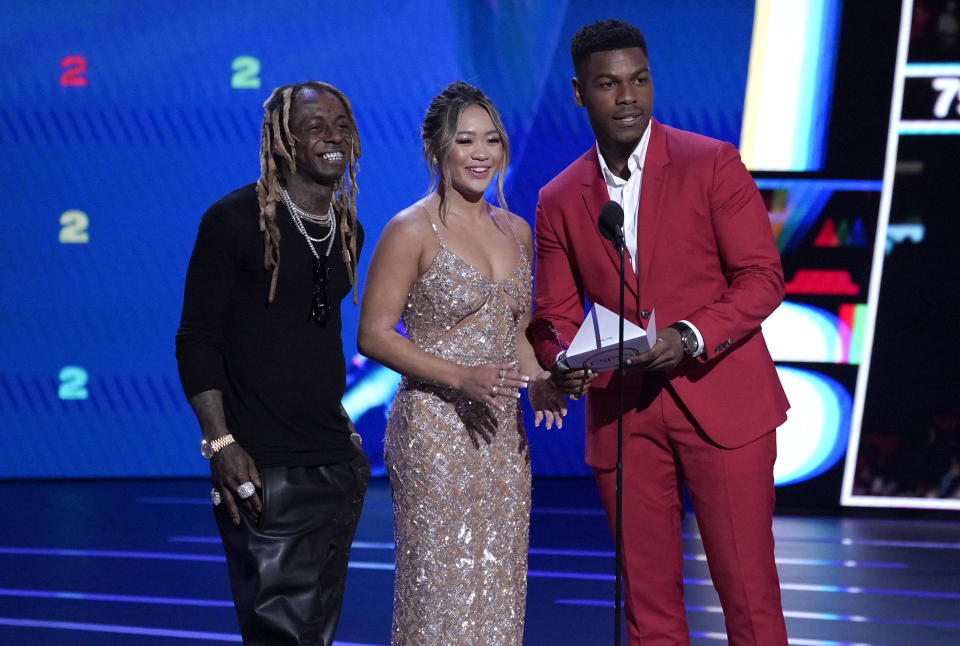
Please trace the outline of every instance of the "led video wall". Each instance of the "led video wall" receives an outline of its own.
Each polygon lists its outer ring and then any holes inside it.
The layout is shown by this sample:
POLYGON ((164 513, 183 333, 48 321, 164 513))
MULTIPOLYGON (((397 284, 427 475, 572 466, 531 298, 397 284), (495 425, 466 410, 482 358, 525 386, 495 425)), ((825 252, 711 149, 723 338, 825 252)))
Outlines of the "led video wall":
POLYGON ((960 283, 949 248, 949 221, 960 194, 951 180, 960 148, 959 59, 957 8, 949 3, 916 1, 896 4, 835 3, 835 15, 825 3, 817 10, 806 3, 758 2, 740 148, 765 199, 787 279, 785 302, 764 322, 764 333, 792 404, 787 423, 778 430, 778 458, 775 469, 780 503, 808 505, 831 501, 858 506, 960 509, 960 431, 958 424, 960 382, 951 366, 957 352, 953 343, 911 359, 908 347, 928 330, 956 328, 950 306, 960 294, 960 283), (835 66, 824 65, 823 53, 835 51, 835 66), (771 39, 772 28, 784 38, 771 39))
MULTIPOLYGON (((882 267, 875 250, 914 229, 887 226, 883 218, 890 106, 894 97, 899 6, 863 14, 838 0, 799 3, 763 0, 608 2, 461 2, 353 3, 292 1, 222 5, 202 2, 151 13, 122 2, 18 4, 6 8, 0 46, 8 71, 0 80, 0 164, 8 189, 2 208, 0 331, 0 478, 191 476, 207 472, 198 452, 199 428, 180 390, 173 351, 185 271, 200 215, 211 202, 257 177, 261 105, 274 86, 312 78, 333 83, 352 100, 363 146, 358 207, 369 240, 360 262, 361 285, 376 236, 389 217, 421 196, 429 181, 420 159, 419 122, 430 99, 453 79, 481 86, 498 105, 510 137, 512 163, 505 180, 509 208, 532 221, 538 188, 593 143, 589 123, 570 95, 569 39, 581 24, 618 16, 639 25, 648 39, 655 91, 654 116, 665 123, 738 144, 764 195, 788 278, 787 301, 763 326, 793 408, 781 434, 776 476, 785 500, 838 503, 849 437, 862 415, 876 306, 882 267), (863 20, 872 26, 869 67, 864 64, 863 20)), ((343 404, 354 418, 376 469, 381 468, 382 428, 399 376, 355 354, 356 307, 344 304, 344 336, 349 381, 343 404)), ((582 405, 576 402, 562 432, 527 428, 536 475, 584 475, 582 405)), ((934 79, 935 115, 950 111, 951 72, 917 68, 915 78, 934 79)))
POLYGON ((960 282, 955 245, 960 187, 955 180, 960 141, 960 6, 947 0, 914 0, 903 7, 885 166, 880 232, 873 256, 873 272, 881 278, 871 282, 870 349, 864 360, 868 378, 858 385, 855 411, 842 485, 842 504, 855 506, 960 509, 960 380, 956 368, 960 353, 955 341, 938 342, 940 330, 952 338, 956 329, 956 303, 960 302, 960 282))
MULTIPOLYGON (((0 82, 0 131, 2 175, 8 188, 1 210, 9 232, 0 238, 3 262, 0 328, 0 478, 203 475, 207 467, 198 452, 199 429, 179 386, 173 350, 186 267, 199 219, 207 206, 235 188, 256 179, 262 103, 274 86, 310 78, 328 81, 345 92, 354 106, 364 152, 360 164, 358 209, 370 243, 360 258, 361 283, 378 232, 392 215, 420 197, 429 183, 420 158, 419 123, 431 98, 453 80, 462 79, 482 87, 497 102, 511 139, 513 162, 505 182, 510 209, 532 219, 538 188, 592 143, 588 122, 570 96, 569 38, 581 24, 614 14, 645 25, 657 75, 657 115, 665 121, 734 142, 739 136, 753 10, 752 2, 698 3, 518 3, 465 1, 377 3, 286 1, 264 5, 254 2, 184 4, 165 12, 121 2, 15 4, 7 7, 0 31, 0 52, 8 67, 0 82), (704 58, 725 63, 707 78, 699 74, 704 58)), ((396 375, 355 356, 356 307, 344 304, 344 341, 350 377, 345 406, 355 419, 373 461, 380 464, 384 418, 396 385, 396 375)), ((582 474, 582 411, 576 411, 563 433, 529 432, 537 473, 582 474)))

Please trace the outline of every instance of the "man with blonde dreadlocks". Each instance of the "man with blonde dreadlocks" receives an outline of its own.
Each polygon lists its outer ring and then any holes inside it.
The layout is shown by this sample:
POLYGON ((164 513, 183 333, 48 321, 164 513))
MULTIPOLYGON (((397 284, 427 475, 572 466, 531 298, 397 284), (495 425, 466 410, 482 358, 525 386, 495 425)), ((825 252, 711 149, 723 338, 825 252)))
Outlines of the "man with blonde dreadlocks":
POLYGON ((339 616, 350 548, 370 473, 369 462, 341 402, 345 386, 345 367, 341 337, 340 301, 352 290, 356 305, 356 270, 364 234, 356 218, 356 173, 360 144, 350 103, 339 89, 314 81, 276 88, 264 105, 259 181, 234 191, 211 206, 203 216, 187 272, 181 324, 175 339, 181 382, 202 430, 201 454, 210 461, 214 513, 223 542, 237 615, 245 645, 331 646, 339 616))

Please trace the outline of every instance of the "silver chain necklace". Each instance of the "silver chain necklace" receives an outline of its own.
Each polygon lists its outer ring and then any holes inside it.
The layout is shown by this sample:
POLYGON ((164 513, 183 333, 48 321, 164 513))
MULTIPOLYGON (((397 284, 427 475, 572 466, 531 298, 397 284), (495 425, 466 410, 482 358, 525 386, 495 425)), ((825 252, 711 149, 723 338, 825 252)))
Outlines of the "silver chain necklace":
POLYGON ((283 202, 291 216, 296 228, 304 237, 314 257, 319 260, 320 256, 313 244, 327 242, 327 246, 324 255, 329 256, 333 244, 336 219, 331 202, 328 206, 327 212, 323 215, 318 215, 305 211, 294 203, 285 188, 281 186, 279 190, 283 202), (329 228, 326 234, 319 238, 311 237, 306 230, 303 220, 329 228))

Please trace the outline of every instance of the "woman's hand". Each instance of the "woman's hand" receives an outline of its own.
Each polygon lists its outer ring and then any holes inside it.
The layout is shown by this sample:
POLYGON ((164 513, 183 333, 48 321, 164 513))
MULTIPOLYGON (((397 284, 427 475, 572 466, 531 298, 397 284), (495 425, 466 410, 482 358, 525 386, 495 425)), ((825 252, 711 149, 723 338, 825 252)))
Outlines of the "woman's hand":
POLYGON ((519 390, 528 386, 529 377, 516 371, 516 363, 512 362, 506 363, 490 363, 477 366, 463 366, 462 376, 459 388, 471 401, 482 401, 501 410, 505 409, 499 398, 519 399, 519 390))
POLYGON ((566 402, 563 394, 553 382, 551 373, 547 371, 542 371, 529 382, 528 395, 531 407, 535 410, 535 426, 539 426, 541 421, 545 421, 546 428, 550 429, 555 424, 558 429, 563 427, 563 419, 567 412, 566 402))

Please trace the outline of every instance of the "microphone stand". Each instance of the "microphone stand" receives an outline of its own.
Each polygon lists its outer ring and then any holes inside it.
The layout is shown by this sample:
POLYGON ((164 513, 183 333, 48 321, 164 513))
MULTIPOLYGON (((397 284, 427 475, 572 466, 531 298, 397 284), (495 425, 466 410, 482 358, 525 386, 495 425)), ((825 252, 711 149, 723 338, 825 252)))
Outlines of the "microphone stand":
POLYGON ((616 245, 618 251, 620 283, 619 290, 619 322, 617 378, 617 436, 615 542, 615 627, 614 640, 615 646, 621 646, 621 616, 622 610, 621 587, 622 569, 621 565, 622 547, 622 508, 623 444, 623 395, 624 365, 624 289, 625 285, 624 258, 625 241, 622 227, 617 227, 616 232, 617 236, 616 245))
POLYGON ((621 640, 622 588, 622 565, 623 524, 622 522, 623 508, 623 383, 625 374, 624 357, 625 297, 625 239, 623 227, 624 217, 622 206, 615 201, 611 200, 604 204, 598 219, 598 227, 602 236, 612 243, 619 256, 619 318, 617 380, 617 451, 615 497, 615 587, 614 638, 615 646, 620 646, 621 640))

